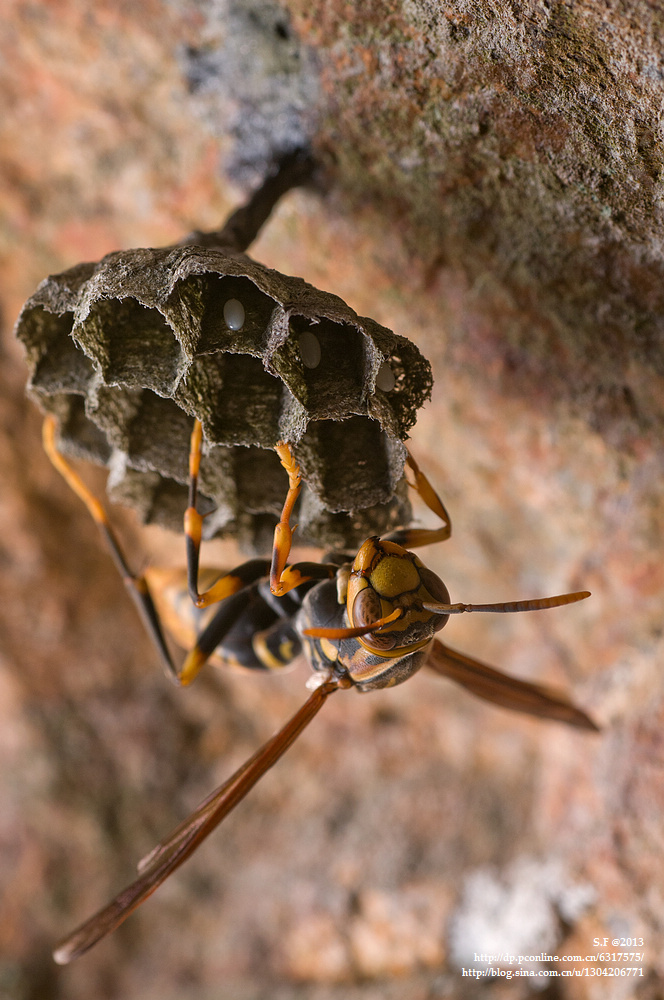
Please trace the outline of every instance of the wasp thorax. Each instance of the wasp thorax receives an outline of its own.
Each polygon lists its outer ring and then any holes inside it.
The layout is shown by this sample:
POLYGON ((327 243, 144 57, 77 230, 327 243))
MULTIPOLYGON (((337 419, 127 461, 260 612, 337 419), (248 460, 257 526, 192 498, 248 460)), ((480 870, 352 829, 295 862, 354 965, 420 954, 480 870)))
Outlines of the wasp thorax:
POLYGON ((418 558, 411 552, 394 542, 373 537, 366 540, 358 552, 353 564, 351 575, 357 581, 364 580, 380 598, 390 601, 408 594, 414 594, 423 587, 428 590, 427 584, 435 589, 428 591, 431 596, 423 599, 443 600, 442 593, 448 594, 445 586, 436 575, 426 568, 418 558))
POLYGON ((404 550, 406 558, 400 555, 385 555, 377 564, 370 574, 369 579, 372 587, 383 597, 389 599, 417 589, 420 583, 420 576, 417 567, 408 553, 404 550))

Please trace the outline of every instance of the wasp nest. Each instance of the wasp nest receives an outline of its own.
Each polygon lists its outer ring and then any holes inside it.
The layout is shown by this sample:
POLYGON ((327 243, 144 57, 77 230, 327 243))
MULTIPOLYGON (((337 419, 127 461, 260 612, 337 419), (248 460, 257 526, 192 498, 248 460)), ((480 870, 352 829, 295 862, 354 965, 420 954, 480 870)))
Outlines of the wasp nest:
POLYGON ((306 482, 297 516, 299 538, 326 547, 351 547, 368 534, 380 533, 408 520, 409 510, 402 479, 405 453, 403 441, 431 387, 430 366, 412 343, 350 309, 340 298, 258 264, 243 254, 184 244, 164 249, 138 249, 110 254, 98 263, 83 264, 45 280, 24 306, 16 331, 25 346, 31 374, 29 390, 44 409, 59 418, 61 450, 109 466, 108 496, 135 508, 142 519, 180 530, 186 505, 189 439, 194 416, 202 421, 205 445, 200 484, 207 535, 235 535, 246 550, 265 549, 285 497, 287 478, 272 447, 281 439, 290 443, 306 482))

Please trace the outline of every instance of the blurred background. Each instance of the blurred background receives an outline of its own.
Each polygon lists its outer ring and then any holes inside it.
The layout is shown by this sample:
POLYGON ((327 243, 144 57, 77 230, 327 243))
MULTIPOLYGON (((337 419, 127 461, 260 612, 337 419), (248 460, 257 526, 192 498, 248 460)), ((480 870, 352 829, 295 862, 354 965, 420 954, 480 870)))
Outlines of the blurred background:
MULTIPOLYGON (((664 343, 662 332, 662 13, 653 5, 486 3, 190 0, 105 3, 7 1, 0 36, 0 287, 3 328, 0 371, 0 846, 0 998, 45 1000, 118 997, 259 1000, 479 997, 657 997, 661 995, 664 911, 662 681, 662 454, 664 343), (11 332, 22 303, 44 276, 123 247, 168 245, 192 229, 214 229, 259 181, 276 155, 308 142, 324 167, 324 187, 290 192, 250 251, 257 260, 342 296, 356 310, 411 338, 433 363, 435 387, 408 444, 449 508, 455 532, 448 543, 421 554, 459 601, 482 603, 589 589, 593 598, 573 607, 533 615, 459 618, 447 625, 445 642, 500 668, 568 691, 603 727, 599 737, 498 711, 424 672, 394 691, 336 696, 285 758, 189 863, 113 936, 70 968, 57 968, 49 958, 53 943, 132 879, 137 861, 304 701, 305 667, 276 678, 210 670, 187 692, 168 684, 88 516, 40 451, 40 415, 25 395, 26 369, 11 332), (471 980, 477 952, 590 956, 594 939, 644 939, 639 977, 471 980)), ((113 509, 114 521, 136 564, 184 562, 183 540, 113 509)), ((203 558, 228 567, 239 559, 231 543, 211 543, 203 558)), ((531 964, 534 971, 591 968, 585 961, 531 964)), ((86 481, 103 490, 104 472, 85 468, 86 481)))

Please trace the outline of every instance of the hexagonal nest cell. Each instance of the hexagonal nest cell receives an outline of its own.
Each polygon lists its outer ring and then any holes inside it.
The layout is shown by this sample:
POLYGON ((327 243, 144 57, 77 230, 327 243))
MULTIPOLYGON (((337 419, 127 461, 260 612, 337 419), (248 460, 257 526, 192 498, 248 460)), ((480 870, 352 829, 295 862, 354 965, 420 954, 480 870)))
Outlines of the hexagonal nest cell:
POLYGON ((366 535, 382 533, 408 521, 410 514, 403 478, 405 451, 403 442, 432 386, 430 365, 411 342, 351 310, 340 298, 263 266, 243 254, 187 245, 160 249, 138 249, 110 254, 99 263, 83 264, 45 280, 21 310, 16 333, 25 346, 30 370, 29 391, 43 409, 58 417, 61 450, 109 467, 108 495, 136 509, 143 521, 181 530, 187 499, 188 450, 193 417, 202 420, 205 450, 200 480, 206 535, 232 535, 249 551, 266 551, 287 490, 287 478, 272 447, 280 440, 288 441, 301 467, 305 485, 297 514, 299 540, 327 547, 355 547, 366 535))

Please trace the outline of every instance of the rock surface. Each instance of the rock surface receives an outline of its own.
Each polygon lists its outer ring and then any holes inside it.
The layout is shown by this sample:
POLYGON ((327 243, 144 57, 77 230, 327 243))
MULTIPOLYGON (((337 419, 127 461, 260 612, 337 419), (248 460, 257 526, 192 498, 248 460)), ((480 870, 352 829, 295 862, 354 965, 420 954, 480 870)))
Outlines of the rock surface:
MULTIPOLYGON (((129 996, 261 1000, 532 996, 531 979, 474 980, 461 974, 487 949, 584 956, 597 952, 592 940, 643 939, 643 977, 550 979, 540 996, 655 998, 661 994, 664 910, 662 761, 662 439, 661 54, 664 19, 656 4, 453 3, 263 3, 26 4, 13 0, 3 13, 0 218, 3 316, 1 387, 0 675, 2 716, 0 991, 14 1000, 129 996), (434 396, 412 432, 412 450, 451 510, 453 539, 421 555, 462 601, 508 600, 588 587, 594 596, 579 606, 539 614, 454 621, 445 630, 449 644, 521 676, 566 688, 604 726, 597 737, 491 710, 424 672, 394 692, 337 695, 295 747, 210 842, 115 935, 74 966, 58 970, 48 957, 52 942, 131 879, 136 862, 303 701, 304 669, 279 678, 209 672, 187 693, 169 686, 85 513, 39 451, 39 415, 23 394, 28 371, 10 330, 22 304, 44 276, 128 247, 170 245, 190 230, 215 228, 259 176, 269 150, 282 151, 305 135, 326 165, 326 193, 293 192, 251 250, 255 259, 341 296, 352 308, 412 340, 434 365, 434 396)), ((136 562, 181 559, 181 541, 112 511, 136 562)), ((239 557, 224 542, 206 546, 205 560, 229 566, 239 557)), ((592 963, 570 961, 548 966, 581 971, 592 963)), ((86 478, 101 491, 104 475, 85 469, 86 478)))

